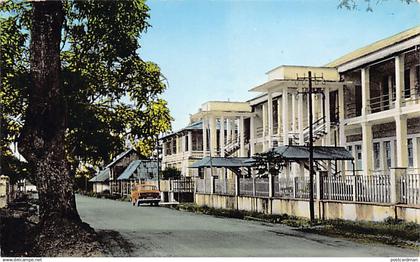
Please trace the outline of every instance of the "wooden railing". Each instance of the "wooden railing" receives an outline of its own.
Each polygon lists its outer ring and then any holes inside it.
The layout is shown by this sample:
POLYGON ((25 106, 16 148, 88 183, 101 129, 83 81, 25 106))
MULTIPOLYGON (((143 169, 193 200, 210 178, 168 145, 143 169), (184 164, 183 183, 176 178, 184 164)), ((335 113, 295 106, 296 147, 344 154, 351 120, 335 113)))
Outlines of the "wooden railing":
POLYGON ((401 186, 400 190, 401 198, 401 202, 405 204, 414 205, 420 205, 420 174, 406 174, 401 176, 401 186))

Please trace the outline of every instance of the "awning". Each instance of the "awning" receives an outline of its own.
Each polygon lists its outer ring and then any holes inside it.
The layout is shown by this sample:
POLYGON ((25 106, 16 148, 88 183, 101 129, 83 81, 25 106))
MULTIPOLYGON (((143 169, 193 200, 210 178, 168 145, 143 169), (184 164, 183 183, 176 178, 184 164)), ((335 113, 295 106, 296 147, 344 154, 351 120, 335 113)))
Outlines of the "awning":
POLYGON ((190 166, 190 168, 216 167, 218 168, 223 167, 230 168, 245 167, 249 167, 253 166, 253 160, 252 158, 242 157, 205 157, 200 160, 197 161, 190 166))
MULTIPOLYGON (((313 160, 354 160, 352 155, 347 149, 343 147, 325 146, 313 146, 313 160)), ((287 160, 292 160, 296 161, 307 160, 309 159, 309 146, 298 146, 288 145, 286 146, 280 146, 273 149, 272 151, 276 153, 281 157, 287 160)))
POLYGON ((108 168, 104 169, 106 170, 102 170, 98 173, 99 174, 89 180, 89 182, 105 182, 109 180, 110 173, 110 169, 108 168))

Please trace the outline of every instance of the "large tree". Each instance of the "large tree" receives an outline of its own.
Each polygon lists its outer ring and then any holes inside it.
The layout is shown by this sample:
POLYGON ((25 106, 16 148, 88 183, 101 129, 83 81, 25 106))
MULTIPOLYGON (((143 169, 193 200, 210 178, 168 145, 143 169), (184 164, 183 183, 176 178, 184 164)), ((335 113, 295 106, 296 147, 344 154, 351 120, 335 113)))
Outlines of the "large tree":
MULTIPOLYGON (((18 148, 33 170, 40 197, 40 237, 37 242, 41 252, 46 252, 51 245, 80 248, 76 243, 93 241, 92 232, 82 224, 76 208, 73 189, 74 181, 74 169, 80 161, 96 164, 104 163, 123 149, 128 140, 144 155, 150 154, 157 134, 169 130, 171 118, 166 103, 159 96, 165 89, 159 67, 153 63, 144 61, 139 56, 140 36, 148 27, 148 8, 142 0, 130 1, 36 1, 8 1, 1 4, 3 14, 1 20, 1 76, 2 88, 0 95, 2 102, 1 127, 1 146, 6 152, 10 143, 18 141, 18 148)), ((57 254, 52 249, 51 253, 42 253, 49 255, 57 254)))

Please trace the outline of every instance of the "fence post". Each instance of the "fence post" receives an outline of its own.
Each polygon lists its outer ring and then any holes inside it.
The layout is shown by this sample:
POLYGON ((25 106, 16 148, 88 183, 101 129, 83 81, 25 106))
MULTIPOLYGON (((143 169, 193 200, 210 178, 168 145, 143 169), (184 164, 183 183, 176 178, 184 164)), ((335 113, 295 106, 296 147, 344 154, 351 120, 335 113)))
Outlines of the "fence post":
POLYGON ((352 178, 352 201, 355 202, 356 202, 357 198, 357 179, 356 175, 351 176, 352 178))
POLYGON ((321 188, 322 184, 323 172, 321 171, 317 171, 319 172, 315 172, 316 184, 316 200, 318 201, 322 199, 321 192, 322 192, 321 188))
POLYGON ((210 176, 211 179, 210 180, 211 184, 210 182, 210 194, 214 194, 215 192, 215 178, 214 176, 210 176))
POLYGON ((272 198, 274 194, 273 195, 273 190, 274 186, 273 183, 273 175, 271 174, 269 174, 269 197, 272 198))
POLYGON ((236 173, 235 176, 235 196, 239 196, 240 194, 240 175, 239 177, 236 173))
POLYGON ((391 171, 390 176, 390 191, 391 195, 390 196, 390 200, 391 204, 398 204, 401 200, 401 176, 406 172, 406 168, 391 168, 390 171, 391 171))
POLYGON ((252 176, 253 191, 252 195, 255 197, 256 195, 256 181, 255 176, 252 176))

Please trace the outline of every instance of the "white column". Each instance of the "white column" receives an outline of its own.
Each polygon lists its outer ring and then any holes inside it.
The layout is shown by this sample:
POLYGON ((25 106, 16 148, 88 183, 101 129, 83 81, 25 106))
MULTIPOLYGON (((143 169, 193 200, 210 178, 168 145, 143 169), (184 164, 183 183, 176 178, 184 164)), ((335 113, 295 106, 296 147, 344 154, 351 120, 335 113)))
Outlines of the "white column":
POLYGON ((220 137, 219 142, 220 140, 220 156, 223 157, 225 156, 225 151, 224 153, 225 147, 225 118, 222 116, 220 119, 220 132, 219 130, 220 137))
POLYGON ((289 119, 288 100, 288 89, 286 88, 283 89, 282 100, 282 116, 283 124, 282 122, 283 128, 283 145, 288 145, 289 143, 288 139, 289 125, 289 119))
POLYGON ((292 102, 291 100, 292 108, 292 117, 291 121, 292 127, 292 132, 295 133, 296 133, 297 128, 296 117, 296 94, 294 91, 292 94, 292 102))
POLYGON ((190 131, 188 131, 188 152, 191 157, 192 153, 192 149, 193 148, 192 141, 192 132, 190 131))
POLYGON ((362 115, 365 116, 370 113, 370 100, 369 102, 370 96, 370 78, 369 67, 366 67, 361 70, 361 78, 362 98, 362 115))
POLYGON ((267 105, 268 119, 268 148, 272 148, 272 144, 273 128, 273 108, 272 97, 272 93, 270 92, 268 92, 268 101, 267 105))
POLYGON ((415 89, 416 75, 416 66, 414 65, 413 64, 410 68, 410 92, 412 100, 417 98, 417 93, 415 89))
POLYGON ((244 118, 242 115, 239 120, 239 124, 240 140, 240 157, 245 157, 245 137, 244 122, 244 118))
POLYGON ((382 141, 380 142, 379 143, 379 152, 380 168, 381 170, 385 170, 386 169, 385 156, 385 149, 384 142, 382 141))
POLYGON ((325 104, 326 130, 327 135, 326 133, 324 140, 324 145, 328 146, 329 145, 331 144, 331 128, 330 123, 331 125, 330 112, 330 91, 329 87, 327 87, 324 89, 325 97, 325 104))
POLYGON ((407 120, 406 116, 402 115, 397 115, 399 116, 395 116, 396 132, 396 144, 397 160, 396 167, 401 168, 406 168, 408 165, 408 156, 407 135, 407 120))
POLYGON ((227 125, 227 134, 226 136, 227 144, 230 144, 232 139, 231 135, 232 129, 232 124, 230 119, 228 118, 226 123, 227 125))
POLYGON ((390 110, 392 108, 393 100, 393 89, 392 76, 390 76, 392 75, 388 76, 388 86, 389 102, 389 106, 390 110))
POLYGON ((397 108, 401 107, 402 96, 405 84, 404 83, 404 59, 405 54, 401 54, 395 57, 395 76, 396 92, 396 96, 395 107, 397 108))
POLYGON ((281 136, 282 132, 282 100, 279 96, 277 99, 277 113, 278 117, 277 115, 278 120, 277 135, 280 136, 281 136))
MULTIPOLYGON (((301 93, 299 94, 298 95, 298 117, 298 126, 299 140, 299 144, 302 145, 304 144, 303 128, 304 124, 303 119, 304 114, 303 105, 303 94, 301 93)), ((299 88, 298 91, 301 92, 302 92, 302 88, 299 88)))
POLYGON ((207 156, 207 138, 208 134, 207 129, 207 123, 206 119, 203 118, 202 122, 203 124, 202 123, 203 127, 202 125, 203 130, 202 134, 203 138, 202 136, 203 140, 202 138, 203 144, 203 156, 207 156))
POLYGON ((346 145, 345 128, 344 123, 345 113, 344 92, 344 88, 342 85, 338 90, 339 108, 339 119, 340 123, 339 130, 339 138, 340 146, 344 146, 346 145))
POLYGON ((262 134, 263 141, 264 146, 266 144, 266 140, 267 124, 267 105, 265 102, 262 106, 262 121, 263 135, 262 134))
POLYGON ((252 157, 255 153, 255 116, 251 116, 250 119, 250 154, 252 157))
POLYGON ((210 152, 211 156, 215 156, 217 145, 217 134, 216 117, 214 116, 210 116, 210 152))
POLYGON ((370 123, 368 123, 364 122, 363 124, 362 122, 362 157, 363 169, 365 174, 368 175, 372 174, 373 166, 373 150, 372 137, 373 139, 372 132, 372 127, 370 123))

